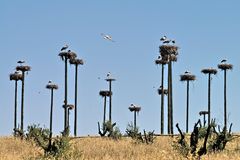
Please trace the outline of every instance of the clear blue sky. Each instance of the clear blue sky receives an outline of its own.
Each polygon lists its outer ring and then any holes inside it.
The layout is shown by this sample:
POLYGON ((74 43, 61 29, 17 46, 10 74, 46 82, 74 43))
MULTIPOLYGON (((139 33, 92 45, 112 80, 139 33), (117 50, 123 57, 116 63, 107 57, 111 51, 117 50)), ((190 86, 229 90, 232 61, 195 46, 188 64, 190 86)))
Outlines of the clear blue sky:
MULTIPOLYGON (((160 98, 156 91, 160 84, 160 68, 153 63, 158 55, 159 40, 161 36, 166 35, 175 39, 177 44, 180 48, 178 62, 173 65, 174 118, 174 124, 179 122, 181 128, 185 130, 185 110, 186 84, 179 81, 179 75, 188 69, 197 76, 197 80, 190 85, 190 129, 199 117, 198 112, 207 109, 207 77, 199 72, 206 67, 215 67, 224 58, 234 65, 234 69, 228 73, 228 107, 229 123, 233 121, 233 131, 240 132, 239 105, 240 71, 239 67, 240 51, 239 47, 240 27, 240 2, 236 0, 228 1, 194 1, 189 0, 183 1, 176 0, 168 1, 155 0, 151 1, 114 1, 106 0, 70 1, 50 0, 36 1, 26 0, 22 1, 0 0, 0 49, 2 57, 0 61, 0 71, 1 75, 0 92, 0 135, 11 135, 13 126, 14 92, 14 82, 9 81, 9 74, 13 72, 18 60, 24 59, 32 68, 26 78, 25 99, 25 130, 27 125, 35 123, 49 127, 50 92, 44 87, 50 79, 59 85, 60 89, 55 92, 53 130, 56 135, 63 129, 63 111, 62 107, 64 95, 64 64, 58 56, 60 48, 67 43, 71 49, 78 53, 78 57, 84 59, 85 65, 79 68, 79 93, 78 102, 79 120, 78 135, 97 135, 97 122, 102 121, 103 107, 103 100, 99 95, 99 90, 108 89, 108 84, 103 80, 109 70, 117 80, 113 85, 113 122, 115 120, 123 133, 127 125, 133 118, 133 114, 127 109, 132 102, 143 107, 138 117, 138 124, 141 129, 152 130, 159 134, 160 126, 160 98), (101 33, 110 34, 116 42, 114 43, 105 40, 101 37, 101 33)), ((219 124, 223 124, 223 75, 221 71, 212 79, 212 117, 215 117, 219 124)), ((69 102, 74 104, 74 68, 72 65, 69 69, 69 102)), ((73 128, 73 112, 70 117, 73 128)), ((20 91, 18 110, 20 112, 20 91)), ((17 118, 20 122, 20 113, 17 118)))

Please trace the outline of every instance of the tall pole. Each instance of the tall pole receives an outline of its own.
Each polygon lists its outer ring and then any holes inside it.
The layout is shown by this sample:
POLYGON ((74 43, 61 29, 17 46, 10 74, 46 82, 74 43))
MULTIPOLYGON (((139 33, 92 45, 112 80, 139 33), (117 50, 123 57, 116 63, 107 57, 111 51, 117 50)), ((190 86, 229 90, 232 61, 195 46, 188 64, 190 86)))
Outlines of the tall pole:
POLYGON ((50 133, 49 144, 51 144, 52 134, 52 123, 53 109, 53 88, 51 88, 51 103, 50 116, 50 133))
POLYGON ((162 88, 161 101, 161 134, 164 134, 164 64, 162 64, 162 71, 161 84, 162 88))
POLYGON ((78 72, 78 64, 75 64, 75 110, 74 125, 74 136, 77 136, 77 86, 78 72))
POLYGON ((170 62, 170 110, 171 114, 170 112, 171 118, 171 126, 170 124, 171 128, 170 126, 171 134, 173 134, 173 96, 172 92, 173 94, 172 87, 172 62, 170 62))
POLYGON ((109 90, 110 94, 109 99, 109 120, 111 123, 112 117, 112 115, 111 117, 112 113, 112 96, 111 92, 112 94, 111 88, 111 84, 112 80, 110 78, 109 83, 109 90))
POLYGON ((24 119, 24 87, 25 77, 25 73, 26 72, 22 71, 22 89, 21 104, 21 132, 23 132, 24 126, 24 121, 23 123, 24 119))
POLYGON ((227 95, 226 90, 226 82, 227 84, 226 74, 227 70, 225 68, 224 73, 224 126, 226 130, 227 128, 226 129, 227 125, 227 102, 226 93, 227 95))
POLYGON ((134 111, 134 130, 136 130, 136 111, 134 111))
POLYGON ((208 82, 208 127, 210 124, 211 118, 210 114, 211 116, 211 108, 210 104, 211 104, 210 100, 211 90, 211 73, 209 73, 208 82))
POLYGON ((187 102, 186 113, 186 133, 188 133, 188 126, 189 122, 188 124, 189 114, 189 80, 187 80, 187 100, 186 104, 187 102))
POLYGON ((168 134, 170 134, 171 130, 171 103, 170 99, 171 95, 170 84, 170 74, 171 66, 170 68, 171 64, 171 61, 169 61, 168 64, 168 134))
POLYGON ((65 56, 65 96, 64 103, 65 107, 64 110, 64 130, 66 133, 66 129, 68 128, 68 121, 67 123, 68 118, 67 105, 68 104, 67 101, 67 59, 65 56))
MULTIPOLYGON (((104 97, 104 110, 103 123, 104 124, 105 124, 106 120, 106 94, 104 97)), ((104 125, 102 125, 104 126, 106 125, 104 125)))
POLYGON ((15 99, 14 112, 14 135, 16 135, 17 121, 17 80, 15 80, 15 99))

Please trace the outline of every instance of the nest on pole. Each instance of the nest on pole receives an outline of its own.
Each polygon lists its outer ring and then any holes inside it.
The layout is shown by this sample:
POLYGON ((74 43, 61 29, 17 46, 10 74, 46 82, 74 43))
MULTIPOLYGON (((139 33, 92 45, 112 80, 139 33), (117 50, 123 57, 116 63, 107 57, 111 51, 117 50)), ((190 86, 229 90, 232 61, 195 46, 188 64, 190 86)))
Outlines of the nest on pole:
POLYGON ((30 71, 31 69, 31 67, 26 65, 25 66, 23 65, 19 66, 17 66, 16 69, 18 71, 27 72, 25 71, 30 71))
POLYGON ((47 84, 46 87, 48 89, 56 89, 57 90, 58 89, 58 85, 54 84, 47 84))
POLYGON ((158 91, 159 96, 160 95, 164 93, 164 95, 167 95, 168 94, 168 90, 166 89, 164 89, 164 92, 162 88, 159 88, 158 91))
POLYGON ((110 97, 108 96, 112 95, 112 90, 111 92, 107 90, 101 90, 99 93, 100 96, 105 97, 110 97))
POLYGON ((69 108, 70 110, 74 109, 74 105, 72 104, 66 104, 68 105, 63 105, 63 108, 69 108))
POLYGON ((14 81, 22 80, 22 74, 21 74, 17 72, 13 73, 9 75, 10 80, 16 80, 14 81))
POLYGON ((180 81, 192 81, 196 80, 196 76, 191 74, 182 74, 184 75, 180 75, 180 81))
POLYGON ((163 57, 169 55, 173 55, 171 54, 175 55, 178 55, 178 48, 180 48, 174 45, 161 45, 159 48, 160 55, 163 57))
POLYGON ((200 111, 199 113, 200 117, 202 115, 208 114, 208 111, 200 111))
POLYGON ((207 69, 203 69, 200 71, 204 74, 215 74, 213 75, 217 74, 217 70, 213 68, 205 68, 207 69))
POLYGON ((162 58, 160 59, 156 59, 155 62, 156 65, 164 65, 168 63, 168 61, 166 59, 162 58))
POLYGON ((131 106, 128 108, 131 112, 136 111, 134 112, 139 112, 141 109, 141 107, 134 106, 131 106))
POLYGON ((78 56, 77 55, 76 53, 69 50, 70 51, 65 52, 67 51, 61 52, 57 55, 60 56, 63 61, 65 58, 68 59, 74 59, 78 56))
POLYGON ((232 70, 233 69, 233 65, 232 64, 222 63, 220 64, 218 64, 218 68, 222 70, 232 70))
POLYGON ((74 58, 70 59, 69 63, 75 65, 83 65, 84 63, 85 62, 81 59, 74 58))

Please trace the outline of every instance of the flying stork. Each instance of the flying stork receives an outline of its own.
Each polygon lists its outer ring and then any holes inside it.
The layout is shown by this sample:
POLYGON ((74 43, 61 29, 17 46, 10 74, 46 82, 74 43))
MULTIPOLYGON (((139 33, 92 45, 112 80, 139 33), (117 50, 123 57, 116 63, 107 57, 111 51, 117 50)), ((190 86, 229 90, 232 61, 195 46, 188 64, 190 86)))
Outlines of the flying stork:
POLYGON ((110 41, 115 42, 110 35, 109 35, 102 33, 101 32, 101 36, 103 36, 103 38, 110 41))

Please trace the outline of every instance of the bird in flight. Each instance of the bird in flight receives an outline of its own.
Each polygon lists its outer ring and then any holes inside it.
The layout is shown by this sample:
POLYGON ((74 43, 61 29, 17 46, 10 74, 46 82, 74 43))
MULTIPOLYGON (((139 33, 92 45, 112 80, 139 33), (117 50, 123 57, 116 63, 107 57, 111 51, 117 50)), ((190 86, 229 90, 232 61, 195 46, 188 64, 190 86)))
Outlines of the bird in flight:
POLYGON ((228 60, 224 59, 220 62, 223 63, 224 63, 228 60))
POLYGON ((115 42, 110 35, 102 33, 101 34, 101 35, 103 38, 112 42, 115 42))
POLYGON ((64 45, 61 49, 61 51, 63 51, 67 49, 68 47, 67 43, 66 45, 64 45))

